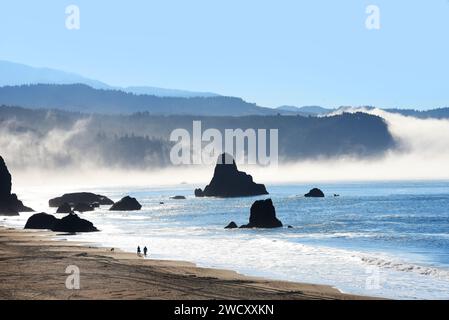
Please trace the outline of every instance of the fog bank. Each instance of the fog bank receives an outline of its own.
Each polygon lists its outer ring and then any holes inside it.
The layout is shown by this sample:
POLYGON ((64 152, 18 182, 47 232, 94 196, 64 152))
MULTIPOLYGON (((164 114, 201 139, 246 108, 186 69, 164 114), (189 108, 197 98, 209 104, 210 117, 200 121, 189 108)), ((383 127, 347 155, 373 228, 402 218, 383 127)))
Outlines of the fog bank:
MULTIPOLYGON (((94 153, 82 154, 83 147, 77 149, 70 146, 79 145, 87 131, 89 119, 77 121, 70 130, 53 129, 43 136, 38 135, 33 132, 20 130, 20 125, 12 120, 0 128, 0 153, 5 159, 13 174, 15 186, 34 185, 38 186, 51 185, 78 187, 99 185, 104 186, 144 186, 177 185, 185 183, 203 186, 208 183, 213 173, 213 166, 198 166, 159 168, 141 170, 135 169, 109 168, 99 165, 94 153), (68 163, 68 150, 70 150, 70 158, 77 161, 68 163), (31 162, 34 166, 27 166, 31 162)), ((412 180, 424 180, 449 179, 449 120, 421 119, 391 113, 376 109, 370 110, 357 108, 343 110, 349 112, 361 111, 380 116, 385 119, 389 129, 399 147, 373 159, 359 159, 352 157, 342 157, 330 159, 319 159, 286 163, 281 160, 278 167, 262 167, 239 165, 239 168, 253 175, 255 181, 266 184, 323 181, 412 180)))

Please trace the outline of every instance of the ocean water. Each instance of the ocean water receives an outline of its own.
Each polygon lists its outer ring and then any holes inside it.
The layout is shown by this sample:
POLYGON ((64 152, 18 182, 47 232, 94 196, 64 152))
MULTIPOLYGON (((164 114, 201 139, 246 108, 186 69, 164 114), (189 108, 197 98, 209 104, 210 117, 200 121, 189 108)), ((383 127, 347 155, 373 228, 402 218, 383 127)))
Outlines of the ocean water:
MULTIPOLYGON (((194 198, 192 190, 197 186, 181 185, 172 187, 98 188, 82 189, 106 195, 116 201, 126 195, 134 196, 142 203, 143 209, 137 212, 110 212, 104 207, 94 212, 80 214, 85 218, 93 222, 102 232, 56 237, 73 241, 88 241, 101 246, 120 248, 133 253, 138 245, 148 247, 152 258, 181 260, 195 262, 200 266, 230 269, 248 275, 292 281, 332 285, 343 292, 399 299, 449 299, 449 182, 383 182, 359 183, 333 183, 282 185, 267 185, 270 196, 229 199, 194 198), (224 226, 233 221, 240 225, 248 222, 250 205, 256 200, 272 197, 279 219, 286 225, 293 225, 293 229, 284 228, 268 230, 225 230, 224 226), (323 199, 312 199, 302 197, 308 190, 317 185, 328 195, 323 199), (185 195, 187 200, 169 200, 173 195, 185 195)), ((48 199, 74 190, 22 188, 16 190, 25 203, 40 211, 53 213, 54 209, 48 208, 48 199)), ((21 217, 2 217, 2 224, 22 228, 30 214, 21 214, 21 217)))

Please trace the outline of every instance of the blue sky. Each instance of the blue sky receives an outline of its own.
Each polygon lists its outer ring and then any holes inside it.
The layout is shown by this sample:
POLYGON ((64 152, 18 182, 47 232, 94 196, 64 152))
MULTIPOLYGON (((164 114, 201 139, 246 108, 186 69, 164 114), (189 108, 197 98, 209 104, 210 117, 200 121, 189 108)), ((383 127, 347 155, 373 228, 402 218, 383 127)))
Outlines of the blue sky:
POLYGON ((350 0, 341 1, 329 0, 302 1, 294 0, 162 0, 128 1, 80 0, 67 1, 51 0, 30 1, 17 0, 0 3, 0 59, 70 71, 120 86, 143 85, 212 92, 240 97, 264 106, 297 105, 345 106, 372 105, 383 107, 397 107, 428 108, 449 106, 449 0, 374 0, 370 1, 350 0), (65 28, 65 7, 70 4, 77 4, 81 11, 81 29, 73 32, 65 28), (366 7, 371 4, 378 5, 381 15, 381 30, 365 29, 366 7))

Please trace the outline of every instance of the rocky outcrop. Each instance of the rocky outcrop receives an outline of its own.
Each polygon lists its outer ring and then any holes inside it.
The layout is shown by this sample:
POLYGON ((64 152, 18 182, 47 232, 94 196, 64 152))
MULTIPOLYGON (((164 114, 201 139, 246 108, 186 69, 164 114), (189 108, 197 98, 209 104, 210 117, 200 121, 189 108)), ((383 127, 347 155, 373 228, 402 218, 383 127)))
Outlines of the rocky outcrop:
POLYGON ((49 200, 49 207, 59 207, 65 203, 67 203, 72 206, 81 203, 87 204, 91 206, 98 205, 113 205, 114 203, 113 201, 105 196, 92 193, 84 192, 79 193, 74 193, 64 194, 63 196, 59 197, 49 200))
POLYGON ((172 196, 174 197, 170 197, 170 199, 175 200, 184 200, 187 198, 184 196, 172 196))
POLYGON ((62 204, 59 208, 58 208, 56 213, 60 213, 67 214, 74 212, 72 210, 72 207, 67 203, 62 204))
POLYGON ((18 199, 16 194, 11 194, 12 184, 12 178, 10 173, 2 157, 0 155, 0 215, 17 215, 21 212, 30 212, 34 211, 31 208, 24 206, 22 202, 18 199))
POLYGON ((250 217, 248 225, 241 226, 241 228, 278 228, 283 226, 282 222, 276 218, 276 213, 271 199, 255 201, 250 210, 250 217))
POLYGON ((304 195, 305 197, 320 198, 325 197, 324 193, 319 189, 317 188, 315 188, 311 190, 310 189, 309 193, 308 193, 304 195))
POLYGON ((232 222, 228 224, 225 228, 226 229, 234 229, 238 228, 238 226, 233 220, 232 222))
POLYGON ((94 211, 95 209, 91 204, 83 203, 79 203, 74 206, 73 211, 78 212, 87 212, 94 211))
POLYGON ((65 217, 57 221, 51 231, 75 233, 76 232, 95 232, 99 230, 89 221, 84 219, 79 218, 77 214, 70 214, 65 217))
POLYGON ((95 202, 90 205, 94 208, 99 208, 100 206, 101 205, 97 202, 95 202))
POLYGON ((252 176, 238 170, 235 161, 231 155, 224 153, 218 157, 217 163, 214 171, 214 175, 209 185, 205 187, 204 191, 200 189, 195 190, 195 195, 197 195, 208 197, 219 197, 223 198, 252 196, 269 194, 263 184, 258 184, 254 182, 252 176))
POLYGON ((204 193, 202 189, 200 188, 196 189, 195 189, 194 193, 195 197, 204 197, 204 193))
POLYGON ((44 213, 40 213, 34 215, 29 218, 25 226, 25 229, 46 229, 59 232, 67 232, 71 233, 80 232, 94 232, 98 230, 92 223, 86 220, 80 218, 75 214, 70 214, 63 218, 59 219, 51 215, 44 213))
POLYGON ((10 173, 8 169, 7 168, 6 164, 1 156, 0 157, 0 195, 1 199, 4 197, 8 196, 11 194, 12 184, 12 178, 10 173))
POLYGON ((142 207, 140 203, 134 198, 127 196, 118 201, 110 208, 110 211, 132 211, 141 210, 142 207))
POLYGON ((55 216, 45 213, 37 213, 39 214, 35 214, 28 219, 25 226, 25 229, 45 229, 52 230, 58 220, 55 216))

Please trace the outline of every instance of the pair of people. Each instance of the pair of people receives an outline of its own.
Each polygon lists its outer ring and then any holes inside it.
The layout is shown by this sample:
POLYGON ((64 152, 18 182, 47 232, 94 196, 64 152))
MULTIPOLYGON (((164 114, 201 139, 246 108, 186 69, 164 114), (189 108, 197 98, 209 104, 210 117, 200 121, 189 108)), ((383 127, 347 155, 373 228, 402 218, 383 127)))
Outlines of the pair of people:
MULTIPOLYGON (((148 250, 146 246, 145 246, 143 250, 144 256, 148 256, 147 255, 148 250)), ((137 248, 137 253, 140 257, 141 254, 141 250, 139 245, 137 248)))

